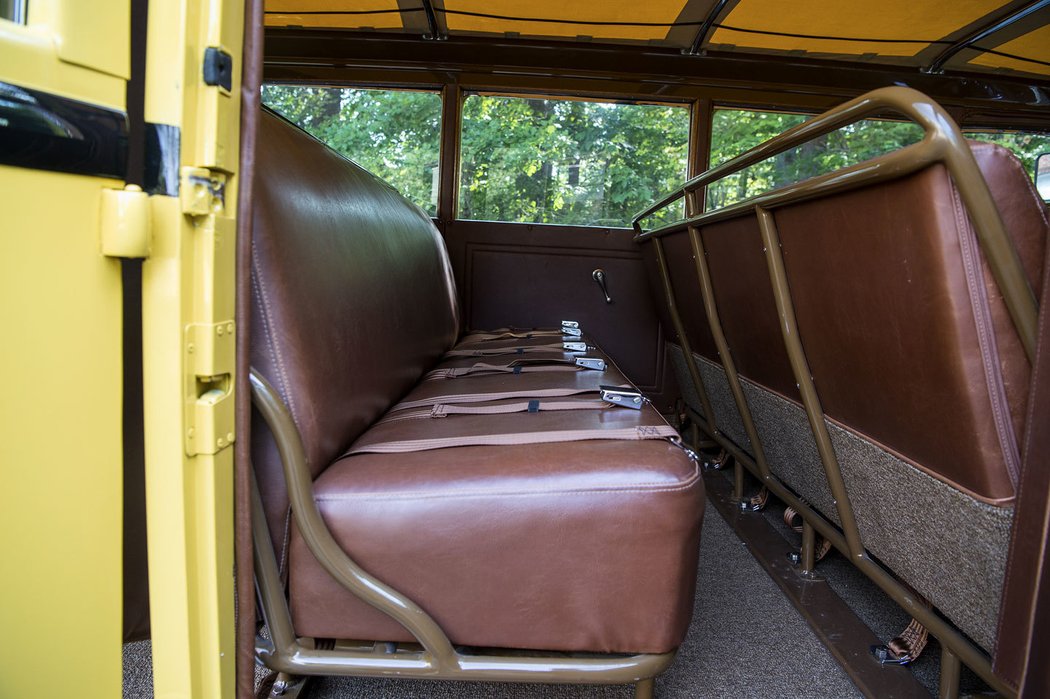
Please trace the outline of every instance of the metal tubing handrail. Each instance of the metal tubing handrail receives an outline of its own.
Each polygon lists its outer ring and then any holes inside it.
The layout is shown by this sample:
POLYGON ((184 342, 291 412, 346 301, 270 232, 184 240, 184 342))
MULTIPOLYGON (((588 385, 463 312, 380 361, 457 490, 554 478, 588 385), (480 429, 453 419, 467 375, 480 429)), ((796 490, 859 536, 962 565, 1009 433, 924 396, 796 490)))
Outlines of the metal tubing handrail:
POLYGON ((685 328, 678 311, 665 254, 660 240, 654 240, 657 265, 660 272, 665 294, 665 298, 675 331, 681 344, 687 369, 703 408, 705 424, 704 431, 712 436, 718 434, 718 429, 712 404, 705 384, 699 370, 685 328))
POLYGON ((320 649, 303 644, 295 635, 259 489, 252 474, 253 557, 259 600, 272 640, 258 639, 258 655, 270 669, 294 675, 333 675, 549 683, 636 684, 636 696, 646 696, 651 690, 651 679, 665 671, 675 659, 676 651, 658 654, 614 654, 573 657, 560 653, 554 656, 466 655, 456 651, 435 621, 409 599, 368 575, 341 548, 328 531, 314 500, 305 451, 290 412, 273 387, 253 369, 250 373, 253 402, 272 432, 280 454, 293 513, 309 549, 344 588, 406 627, 423 647, 422 651, 398 649, 393 654, 342 648, 320 649))
MULTIPOLYGON (((696 214, 696 192, 719 178, 841 126, 844 118, 833 111, 806 123, 722 166, 690 180, 681 190, 635 218, 636 241, 652 240, 660 263, 662 235, 688 230, 704 304, 733 395, 750 440, 758 451, 754 460, 717 431, 711 436, 776 494, 802 514, 805 521, 933 633, 941 643, 999 691, 1010 694, 1008 687, 993 673, 988 657, 924 604, 869 556, 865 549, 800 338, 772 208, 877 181, 903 176, 935 163, 944 163, 974 223, 975 231, 1001 289, 1013 288, 1013 306, 1006 298, 1017 329, 1031 357, 1034 350, 1034 335, 1026 340, 1026 312, 1035 323, 1035 301, 984 180, 961 133, 941 109, 916 91, 894 88, 878 91, 880 100, 872 100, 872 93, 839 108, 852 116, 890 107, 911 117, 927 130, 920 142, 881 157, 816 178, 784 187, 712 212, 696 214), (700 231, 702 224, 749 214, 757 217, 782 335, 841 525, 841 532, 782 483, 769 469, 744 396, 721 327, 700 231), (687 219, 643 233, 640 220, 684 195, 688 206, 687 219), (1032 307, 1025 309, 1024 292, 1030 297, 1032 307)), ((659 267, 675 317, 674 294, 665 263, 659 267)), ((813 536, 810 530, 808 553, 812 559, 813 536)))
POLYGON ((310 550, 329 574, 363 601, 397 621, 421 643, 438 668, 457 667, 456 653, 451 643, 436 621, 410 599, 370 575, 348 556, 332 535, 322 517, 313 495, 305 450, 291 414, 273 387, 254 368, 250 374, 254 403, 272 430, 280 454, 293 516, 310 550))
POLYGON ((918 91, 902 87, 889 87, 876 90, 849 101, 687 181, 684 185, 634 217, 632 223, 638 241, 729 218, 752 210, 757 206, 769 209, 856 187, 868 182, 902 176, 937 162, 945 165, 972 220, 977 237, 1001 292, 1030 362, 1035 354, 1038 305, 1015 248, 1010 240, 992 196, 961 131, 944 109, 918 91), (867 116, 887 111, 897 112, 922 127, 925 133, 921 141, 896 151, 838 171, 770 191, 718 210, 693 215, 683 220, 645 231, 641 227, 642 220, 700 188, 799 145, 853 123, 867 116))
POLYGON ((812 373, 799 336, 799 330, 789 287, 777 229, 771 212, 756 206, 756 211, 781 331, 791 366, 824 470, 826 479, 834 499, 851 558, 859 558, 865 556, 865 549, 837 456, 826 425, 824 410, 812 378, 812 373))

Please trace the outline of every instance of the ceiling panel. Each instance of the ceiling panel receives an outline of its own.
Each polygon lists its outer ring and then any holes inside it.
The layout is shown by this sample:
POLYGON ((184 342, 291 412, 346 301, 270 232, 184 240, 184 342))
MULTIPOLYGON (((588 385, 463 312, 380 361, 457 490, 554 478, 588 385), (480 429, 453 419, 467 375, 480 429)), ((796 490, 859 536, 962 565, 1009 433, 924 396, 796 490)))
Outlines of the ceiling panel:
POLYGON ((981 54, 970 60, 970 64, 993 68, 1002 68, 1044 75, 1050 75, 1050 40, 1050 26, 1044 26, 1003 44, 995 47, 995 50, 1011 54, 1019 57, 1035 59, 1043 63, 1037 63, 989 53, 981 54))
MULTIPOLYGON (((444 7, 448 10, 521 17, 544 18, 600 22, 619 22, 648 23, 668 25, 674 23, 683 10, 686 0, 605 0, 601 2, 574 2, 563 0, 533 0, 529 2, 510 2, 506 0, 445 0, 444 7)), ((503 34, 509 32, 538 37, 574 38, 578 36, 586 36, 598 39, 641 40, 664 40, 669 32, 670 26, 621 26, 519 21, 468 16, 449 13, 445 17, 450 32, 479 32, 503 34)))
POLYGON ((266 14, 264 23, 268 26, 289 26, 352 29, 372 28, 377 29, 401 29, 403 25, 397 0, 266 0, 265 5, 266 14), (362 14, 338 14, 342 11, 364 12, 362 14), (313 14, 318 12, 331 12, 334 14, 313 14))
POLYGON ((738 28, 810 36, 878 39, 883 41, 850 41, 747 33, 720 27, 711 35, 710 44, 730 44, 741 49, 758 49, 846 55, 876 54, 882 56, 912 57, 934 41, 939 40, 1002 6, 1001 0, 954 0, 950 2, 930 2, 922 0, 842 0, 838 2, 823 0, 800 0, 787 7, 782 0, 741 0, 719 24, 738 28))

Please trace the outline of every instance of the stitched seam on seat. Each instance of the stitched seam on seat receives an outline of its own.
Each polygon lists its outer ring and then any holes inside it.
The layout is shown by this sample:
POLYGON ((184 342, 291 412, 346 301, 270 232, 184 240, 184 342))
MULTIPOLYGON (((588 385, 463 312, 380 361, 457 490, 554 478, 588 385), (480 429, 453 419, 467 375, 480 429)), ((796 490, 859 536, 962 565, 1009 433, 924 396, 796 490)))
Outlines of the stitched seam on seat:
POLYGON ((279 564, 279 574, 283 579, 287 580, 287 569, 288 553, 290 546, 292 511, 290 503, 286 509, 284 533, 282 539, 282 545, 281 558, 279 564))
POLYGON ((436 493, 414 491, 387 494, 379 493, 363 493, 350 496, 314 496, 317 503, 333 502, 352 502, 360 500, 390 500, 413 499, 425 500, 471 498, 496 496, 503 497, 543 497, 588 494, 616 494, 678 492, 688 490, 702 480, 698 471, 690 479, 676 486, 662 486, 658 483, 642 483, 621 487, 559 490, 537 492, 529 491, 471 490, 436 493))
POLYGON ((953 210, 956 220, 956 231, 960 246, 969 294, 971 308, 976 326, 984 373, 996 430, 1007 471, 1015 491, 1019 480, 1019 452, 1014 433, 1012 421, 1009 417, 1008 403, 1001 374, 1001 366, 984 278, 976 236, 959 196, 958 190, 953 185, 951 189, 953 202, 953 210))
POLYGON ((294 398, 289 390, 290 385, 285 368, 285 363, 282 354, 274 336, 273 328, 274 326, 262 279, 258 272, 259 264, 257 254, 257 248, 253 243, 252 250, 252 257, 253 261, 252 276, 255 281, 258 292, 256 296, 263 319, 267 341, 281 385, 283 397, 287 403, 294 420, 298 426, 297 413, 294 398))
MULTIPOLYGON (((265 292, 258 270, 259 265, 256 245, 252 244, 252 259, 251 278, 256 289, 255 300, 261 316, 266 340, 266 346, 277 373, 279 388, 289 406, 294 422, 295 418, 295 407, 288 388, 289 383, 284 368, 284 364, 274 337, 272 319, 265 298, 265 292)), ((290 526, 291 508, 289 503, 286 515, 285 531, 280 552, 281 558, 279 566, 279 575, 286 575, 286 566, 290 537, 290 526)), ((283 457, 277 457, 282 460, 280 478, 284 481, 283 464, 283 457)), ((285 483, 285 495, 287 500, 287 483, 285 483)))

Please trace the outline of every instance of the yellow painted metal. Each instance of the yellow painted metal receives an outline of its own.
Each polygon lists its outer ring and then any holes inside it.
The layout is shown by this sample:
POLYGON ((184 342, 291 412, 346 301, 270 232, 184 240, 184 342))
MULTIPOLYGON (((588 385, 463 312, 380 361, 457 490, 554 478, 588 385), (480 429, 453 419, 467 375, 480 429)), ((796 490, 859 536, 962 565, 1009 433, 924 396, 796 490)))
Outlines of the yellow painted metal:
POLYGON ((98 226, 101 191, 113 181, 0 166, 0 197, 4 202, 4 233, 0 238, 0 322, 4 335, 0 357, 3 388, 0 400, 0 481, 4 498, 0 513, 0 543, 4 570, 0 584, 0 697, 119 696, 121 689, 122 585, 121 274, 119 261, 101 256, 98 226), (75 628, 87 633, 90 640, 63 654, 61 671, 56 671, 54 653, 46 651, 75 628))
POLYGON ((355 29, 367 28, 382 29, 395 29, 403 27, 402 16, 397 12, 385 12, 380 14, 332 15, 296 14, 303 11, 328 11, 351 10, 356 11, 397 10, 399 6, 398 0, 367 0, 351 2, 344 0, 317 0, 306 4, 300 0, 266 0, 265 5, 266 12, 282 14, 266 14, 266 26, 292 26, 355 29))
POLYGON ((105 106, 124 109, 126 82, 110 73, 125 74, 129 71, 129 0, 113 0, 85 3, 80 0, 34 0, 28 4, 28 22, 25 26, 0 20, 0 79, 21 86, 105 106), (97 46, 93 55, 83 57, 82 65, 62 60, 63 32, 70 41, 75 27, 64 26, 64 19, 74 6, 88 6, 107 27, 101 42, 95 34, 90 38, 97 46))
POLYGON ((869 53, 885 56, 914 56, 927 47, 929 41, 939 40, 1000 7, 1002 0, 955 0, 951 2, 917 2, 913 0, 882 0, 875 4, 868 0, 847 0, 831 3, 826 0, 806 0, 791 3, 789 8, 780 0, 741 0, 720 23, 739 28, 816 36, 853 37, 883 39, 916 39, 920 42, 883 43, 859 42, 745 33, 718 28, 711 37, 711 44, 731 44, 738 47, 788 51, 800 50, 809 52, 852 55, 869 53))
POLYGON ((234 691, 233 452, 232 448, 233 359, 230 332, 234 310, 234 229, 236 198, 243 3, 236 0, 153 0, 150 5, 147 51, 146 120, 180 128, 180 196, 151 196, 153 249, 143 268, 143 323, 148 535, 155 692, 158 697, 233 697, 234 691), (202 70, 205 49, 216 46, 234 57, 232 91, 203 83, 202 70))
MULTIPOLYGON (((115 180, 0 166, 0 200, 4 205, 4 233, 0 238, 0 322, 5 332, 0 352, 0 486, 5 497, 0 512, 0 542, 4 572, 0 580, 0 697, 119 696, 121 687, 122 593, 122 302, 120 261, 103 256, 100 232, 102 192, 124 185, 115 180), (69 636, 70 629, 87 629, 91 639, 64 656, 62 672, 55 672, 54 655, 40 651, 69 636)), ((126 81, 96 69, 126 73, 129 41, 128 0, 91 3, 93 12, 111 23, 97 64, 75 65, 61 59, 62 20, 80 0, 33 0, 26 27, 0 20, 0 81, 123 111, 126 81)))
POLYGON ((1050 65, 1045 65, 1050 59, 1050 26, 1044 26, 994 48, 999 51, 1017 56, 1039 60, 1042 64, 989 53, 980 54, 969 62, 972 64, 993 68, 1003 68, 1043 75, 1050 75, 1050 65))
POLYGON ((150 225, 148 196, 138 185, 128 185, 123 189, 111 189, 103 190, 101 198, 100 225, 101 250, 104 255, 113 257, 142 258, 148 257, 150 248, 150 225))
MULTIPOLYGON (((56 46, 59 56, 63 61, 83 66, 124 79, 130 79, 130 41, 117 41, 101 40, 111 36, 115 27, 130 27, 130 2, 97 3, 93 2, 71 2, 63 0, 57 3, 57 29, 56 46)), ((34 4, 41 0, 32 0, 29 5, 31 23, 34 4)))
MULTIPOLYGON (((570 20, 616 22, 659 23, 666 24, 674 22, 683 10, 685 0, 650 0, 644 3, 633 0, 605 0, 601 2, 565 2, 561 0, 536 0, 526 3, 504 0, 493 2, 489 0, 446 0, 443 7, 454 10, 490 14, 570 20)), ((670 28, 666 26, 609 26, 513 21, 449 14, 446 19, 450 31, 503 33, 516 32, 522 35, 548 37, 567 37, 588 36, 598 39, 625 39, 636 40, 665 39, 670 28)))

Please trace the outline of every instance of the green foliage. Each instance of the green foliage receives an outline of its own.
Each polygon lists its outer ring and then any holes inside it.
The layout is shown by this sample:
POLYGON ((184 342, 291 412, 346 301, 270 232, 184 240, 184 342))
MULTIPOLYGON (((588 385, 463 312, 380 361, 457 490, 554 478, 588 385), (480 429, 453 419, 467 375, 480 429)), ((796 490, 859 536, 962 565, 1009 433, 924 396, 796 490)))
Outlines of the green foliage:
MULTIPOLYGON (((686 173, 689 112, 680 107, 473 95, 464 100, 458 216, 468 219, 602 226, 628 226, 634 214, 681 185, 686 173)), ((441 107, 440 95, 430 92, 265 85, 263 102, 363 167, 381 177, 433 215, 436 209, 441 107)), ((860 162, 918 141, 922 132, 915 124, 886 121, 862 121, 754 165, 710 186, 707 195, 709 209, 719 208, 775 188, 860 162)), ((809 118, 805 115, 734 109, 716 109, 712 120, 712 165, 731 159, 809 118)), ((1014 133, 967 133, 967 137, 998 143, 1015 151, 1031 174, 1038 154, 1050 151, 1050 134, 1014 133)), ((646 220, 647 228, 682 216, 680 203, 646 220)))
MULTIPOLYGON (((756 164, 717 182, 707 189, 708 209, 720 208, 770 190, 858 163, 918 141, 922 135, 921 128, 911 123, 865 120, 848 126, 756 164)), ((712 164, 724 162, 805 121, 807 115, 741 110, 719 109, 714 114, 712 137, 712 164)))
POLYGON ((1034 178, 1035 174, 1035 161, 1041 153, 1050 153, 1050 133, 1018 132, 964 132, 965 136, 970 139, 998 144, 1005 147, 1014 152, 1022 162, 1027 173, 1034 178))
POLYGON ((389 183, 433 216, 436 212, 436 175, 439 157, 441 98, 437 93, 423 92, 265 85, 262 96, 264 103, 340 153, 389 183))
POLYGON ((470 219, 585 225, 627 226, 635 213, 682 181, 686 171, 689 117, 687 109, 676 107, 472 95, 464 101, 460 181, 460 217, 470 219))

